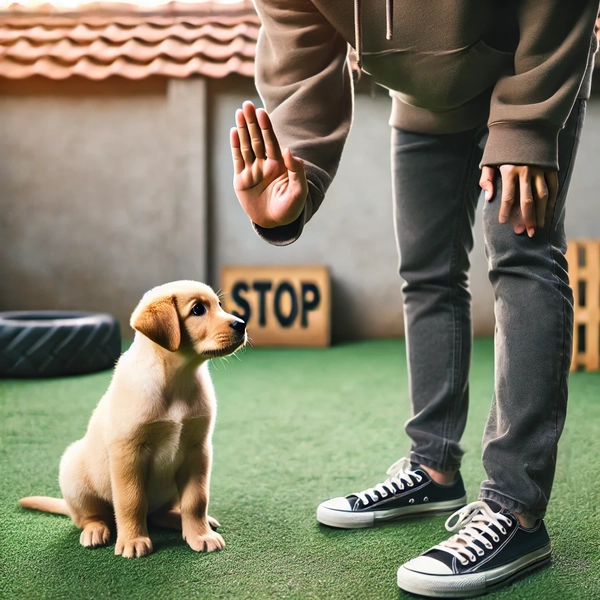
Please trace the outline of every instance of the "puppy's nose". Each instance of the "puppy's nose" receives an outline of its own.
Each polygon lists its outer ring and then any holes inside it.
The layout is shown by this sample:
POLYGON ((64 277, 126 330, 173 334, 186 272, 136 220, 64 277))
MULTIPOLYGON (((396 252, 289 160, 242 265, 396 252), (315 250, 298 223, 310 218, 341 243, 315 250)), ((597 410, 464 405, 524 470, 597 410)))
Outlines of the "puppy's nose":
POLYGON ((237 321, 232 321, 229 326, 237 332, 241 333, 245 331, 246 323, 242 320, 235 320, 237 321))

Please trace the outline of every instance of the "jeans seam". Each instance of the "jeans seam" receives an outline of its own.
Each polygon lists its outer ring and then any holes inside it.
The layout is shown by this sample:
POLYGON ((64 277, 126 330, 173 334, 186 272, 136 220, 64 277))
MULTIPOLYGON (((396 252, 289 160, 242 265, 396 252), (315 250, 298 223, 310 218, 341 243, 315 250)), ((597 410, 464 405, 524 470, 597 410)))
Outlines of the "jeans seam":
MULTIPOLYGON (((472 142, 466 159, 459 191, 460 197, 460 209, 454 234, 448 279, 448 288, 450 292, 450 304, 452 308, 452 316, 454 329, 451 397, 455 399, 457 392, 457 384, 460 374, 459 358, 462 354, 460 326, 460 309, 456 301, 456 292, 452 284, 452 278, 456 269, 459 248, 463 226, 464 213, 466 209, 466 191, 472 159, 475 150, 476 144, 472 142)), ((448 461, 448 450, 449 444, 448 439, 452 430, 455 419, 455 402, 449 402, 446 417, 444 421, 442 459, 444 466, 448 461)))

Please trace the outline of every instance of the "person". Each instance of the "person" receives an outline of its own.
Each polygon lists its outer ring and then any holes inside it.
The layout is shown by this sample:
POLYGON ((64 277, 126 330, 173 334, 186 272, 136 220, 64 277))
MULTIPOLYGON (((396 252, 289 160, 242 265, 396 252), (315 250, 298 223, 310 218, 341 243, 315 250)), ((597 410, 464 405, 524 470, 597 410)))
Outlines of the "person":
POLYGON ((318 521, 339 528, 365 527, 400 517, 455 511, 446 524, 454 535, 398 568, 399 588, 426 596, 462 597, 482 594, 550 561, 551 543, 543 520, 551 494, 559 440, 565 419, 572 342, 573 304, 566 263, 565 202, 589 92, 596 42, 593 32, 599 0, 480 0, 440 0, 425 4, 418 0, 296 0, 289 2, 254 0, 262 25, 256 50, 256 82, 265 110, 246 102, 237 110, 231 136, 235 192, 258 235, 274 246, 294 243, 319 207, 337 170, 353 116, 353 79, 347 58, 349 45, 355 49, 359 66, 390 91, 394 214, 402 280, 412 414, 405 427, 412 442, 409 455, 393 464, 385 481, 363 491, 323 502, 317 509, 318 521), (481 186, 485 193, 483 216, 485 248, 495 299, 495 381, 492 405, 483 439, 482 461, 488 478, 480 486, 479 500, 468 505, 460 470, 463 453, 460 443, 467 417, 472 336, 468 275, 474 217, 481 186))

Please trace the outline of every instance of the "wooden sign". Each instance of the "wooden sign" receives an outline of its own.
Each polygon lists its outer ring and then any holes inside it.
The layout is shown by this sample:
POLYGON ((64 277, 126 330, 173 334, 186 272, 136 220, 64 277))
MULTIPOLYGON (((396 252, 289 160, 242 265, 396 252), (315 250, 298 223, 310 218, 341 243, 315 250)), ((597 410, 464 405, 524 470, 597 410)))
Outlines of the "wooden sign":
POLYGON ((566 255, 569 267, 569 277, 574 297, 574 316, 573 349, 571 371, 585 370, 590 371, 600 371, 600 240, 569 239, 566 255))
POLYGON ((327 267, 323 266, 224 266, 221 273, 222 304, 224 309, 246 321, 248 334, 253 346, 327 346, 330 342, 330 282, 327 267))

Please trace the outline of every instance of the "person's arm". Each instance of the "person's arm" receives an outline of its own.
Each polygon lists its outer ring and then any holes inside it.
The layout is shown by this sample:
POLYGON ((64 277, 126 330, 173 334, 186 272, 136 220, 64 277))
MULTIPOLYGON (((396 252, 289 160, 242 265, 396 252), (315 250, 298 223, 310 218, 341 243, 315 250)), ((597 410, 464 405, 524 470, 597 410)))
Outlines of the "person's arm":
POLYGON ((594 24, 598 14, 599 0, 522 0, 516 4, 520 40, 516 49, 514 61, 514 72, 500 79, 493 90, 489 122, 489 137, 481 164, 488 166, 498 166, 506 164, 534 165, 551 170, 558 170, 558 157, 557 138, 568 117, 578 95, 588 64, 591 46, 594 42, 594 24))
POLYGON ((544 227, 546 212, 553 207, 557 191, 558 151, 558 135, 565 123, 580 91, 591 51, 595 50, 594 23, 598 14, 598 0, 522 0, 516 4, 520 39, 514 58, 514 72, 500 79, 493 90, 489 123, 489 135, 483 157, 481 186, 486 192, 486 199, 491 200, 494 194, 493 181, 496 166, 501 170, 503 188, 500 222, 507 222, 515 206, 520 206, 522 217, 514 230, 518 233, 526 230, 531 237, 537 227, 544 227))
POLYGON ((237 196, 260 236, 271 243, 279 245, 289 244, 299 237, 305 224, 317 210, 337 170, 352 120, 352 82, 347 61, 348 45, 309 0, 287 0, 281 3, 270 0, 254 0, 262 23, 256 54, 256 84, 267 114, 258 111, 257 126, 246 121, 245 113, 252 115, 252 109, 245 108, 236 115, 236 132, 232 132, 232 149, 237 163, 234 184, 237 196), (263 164, 254 153, 246 153, 251 159, 243 162, 243 138, 247 131, 250 146, 281 148, 278 158, 279 169, 273 168, 277 181, 268 181, 260 198, 249 196, 250 187, 244 187, 244 179, 256 188, 258 178, 263 176, 263 164), (269 139, 253 143, 252 130, 267 134, 269 139), (307 178, 306 197, 302 204, 302 170, 307 178), (254 202, 258 210, 251 210, 249 202, 254 202), (298 186, 289 177, 297 179, 298 186))

